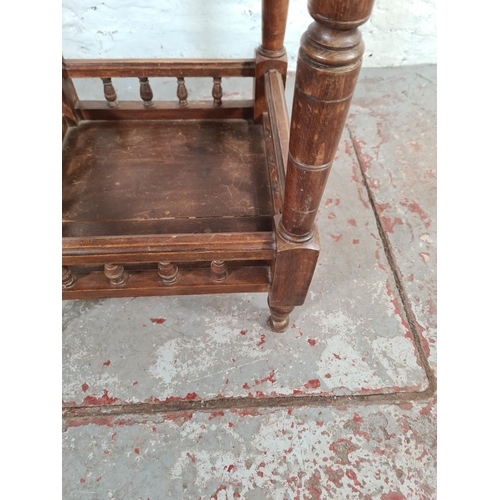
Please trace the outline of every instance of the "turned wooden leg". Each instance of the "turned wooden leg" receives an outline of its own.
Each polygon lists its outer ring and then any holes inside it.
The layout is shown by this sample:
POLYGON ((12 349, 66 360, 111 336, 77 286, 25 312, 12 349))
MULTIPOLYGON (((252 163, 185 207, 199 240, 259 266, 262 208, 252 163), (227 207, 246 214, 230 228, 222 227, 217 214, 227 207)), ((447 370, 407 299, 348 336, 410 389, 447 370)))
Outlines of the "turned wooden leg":
POLYGON ((269 296, 270 309, 290 307, 303 304, 315 269, 320 247, 315 220, 334 156, 341 136, 360 69, 364 47, 358 27, 368 19, 373 5, 373 0, 359 0, 355 2, 348 0, 308 0, 308 11, 315 20, 302 36, 297 65, 296 84, 293 101, 283 211, 282 215, 275 216, 275 228, 277 243, 277 256, 272 272, 272 284, 269 296))
POLYGON ((268 320, 268 324, 274 332, 284 332, 288 328, 289 322, 289 315, 295 307, 275 307, 269 306, 271 314, 268 320))
POLYGON ((104 273, 113 287, 114 286, 119 286, 124 284, 126 280, 126 274, 123 266, 121 265, 109 264, 105 264, 104 269, 104 273))
POLYGON ((266 109, 265 84, 264 77, 266 72, 272 69, 277 70, 282 76, 284 85, 286 84, 287 64, 287 57, 284 45, 284 41, 288 11, 289 0, 262 0, 262 44, 255 51, 256 69, 254 81, 254 122, 260 122, 263 113, 266 109))
POLYGON ((72 287, 76 282, 76 278, 75 277, 69 268, 63 265, 62 270, 62 288, 64 289, 68 289, 72 287))

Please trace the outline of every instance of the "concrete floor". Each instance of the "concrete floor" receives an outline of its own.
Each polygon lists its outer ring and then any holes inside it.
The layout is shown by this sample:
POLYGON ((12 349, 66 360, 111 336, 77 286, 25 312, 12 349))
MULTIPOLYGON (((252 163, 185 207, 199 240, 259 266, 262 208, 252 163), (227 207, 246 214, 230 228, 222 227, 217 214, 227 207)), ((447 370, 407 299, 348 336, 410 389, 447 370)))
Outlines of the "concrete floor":
MULTIPOLYGON (((268 313, 265 294, 119 299, 67 302, 63 303, 63 497, 69 499, 328 499, 431 499, 436 497, 436 402, 435 397, 436 331, 436 66, 363 70, 318 217, 323 252, 305 305, 291 313, 291 328, 284 334, 274 334, 265 326, 268 313)), ((249 90, 237 87, 232 96, 242 97, 249 90)), ((294 80, 288 80, 287 93, 290 103, 294 80)))

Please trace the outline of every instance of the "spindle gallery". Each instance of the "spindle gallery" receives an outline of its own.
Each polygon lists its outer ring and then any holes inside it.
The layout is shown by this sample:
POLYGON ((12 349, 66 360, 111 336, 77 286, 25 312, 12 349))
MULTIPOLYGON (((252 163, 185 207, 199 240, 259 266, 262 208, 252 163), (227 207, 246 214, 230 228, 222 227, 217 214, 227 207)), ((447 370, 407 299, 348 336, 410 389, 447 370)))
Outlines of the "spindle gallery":
POLYGON ((136 59, 64 60, 62 65, 63 145, 62 290, 64 299, 259 292, 267 292, 270 311, 269 326, 276 332, 286 331, 293 308, 304 304, 320 251, 316 215, 342 131, 361 65, 364 46, 358 27, 368 20, 374 0, 309 0, 308 8, 313 20, 301 39, 290 122, 284 96, 287 72, 287 54, 283 46, 288 8, 288 0, 262 0, 262 42, 251 60, 136 59), (253 100, 224 100, 223 81, 225 77, 253 78, 253 100), (73 84, 75 78, 101 78, 103 85, 103 101, 80 100, 73 84), (189 80, 200 77, 212 77, 211 101, 188 100, 189 80), (170 102, 155 99, 150 78, 170 78, 177 82, 177 92, 170 102), (138 101, 119 99, 112 79, 136 77, 138 101))

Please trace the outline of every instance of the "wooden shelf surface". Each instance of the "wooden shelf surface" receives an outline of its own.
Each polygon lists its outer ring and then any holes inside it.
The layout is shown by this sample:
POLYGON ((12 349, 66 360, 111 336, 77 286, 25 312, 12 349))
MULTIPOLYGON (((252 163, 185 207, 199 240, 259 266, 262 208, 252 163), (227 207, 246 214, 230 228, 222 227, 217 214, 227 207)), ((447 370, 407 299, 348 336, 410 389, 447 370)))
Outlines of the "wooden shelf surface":
POLYGON ((63 146, 63 236, 80 237, 202 232, 270 231, 273 212, 272 200, 266 161, 262 126, 243 119, 238 120, 132 121, 82 121, 78 127, 70 128, 63 146))

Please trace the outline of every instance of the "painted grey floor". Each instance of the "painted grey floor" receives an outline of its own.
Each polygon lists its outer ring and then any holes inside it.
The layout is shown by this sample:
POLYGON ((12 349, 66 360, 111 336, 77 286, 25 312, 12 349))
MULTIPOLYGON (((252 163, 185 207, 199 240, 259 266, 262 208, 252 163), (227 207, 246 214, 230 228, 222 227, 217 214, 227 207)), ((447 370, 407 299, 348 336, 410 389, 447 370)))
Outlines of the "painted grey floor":
MULTIPOLYGON (((265 325, 268 313, 265 294, 252 294, 98 300, 63 302, 63 363, 64 447, 63 497, 69 499, 258 498, 350 498, 394 500, 435 498, 435 404, 432 368, 436 369, 436 66, 363 70, 318 216, 322 253, 306 304, 292 313, 290 330, 283 334, 272 333, 265 325), (178 403, 195 405, 191 411, 119 416, 122 406, 178 403), (249 408, 218 407, 216 411, 203 411, 203 405, 217 404, 220 399, 244 398, 249 408), (87 418, 75 417, 85 412, 82 407, 95 411, 87 418)), ((251 90, 227 81, 233 97, 244 99, 251 90)), ((92 97, 93 87, 83 81, 80 89, 86 97, 92 97)), ((170 99, 166 83, 157 94, 170 99)), ((286 88, 290 103, 293 77, 286 88)))

